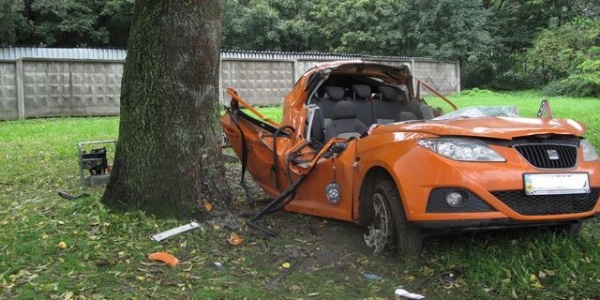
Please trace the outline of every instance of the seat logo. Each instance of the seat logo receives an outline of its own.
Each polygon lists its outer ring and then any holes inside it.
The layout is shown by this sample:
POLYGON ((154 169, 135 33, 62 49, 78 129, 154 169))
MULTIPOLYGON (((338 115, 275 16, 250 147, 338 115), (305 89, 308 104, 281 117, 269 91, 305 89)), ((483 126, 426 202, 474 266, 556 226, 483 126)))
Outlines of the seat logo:
POLYGON ((546 150, 548 157, 548 159, 553 160, 559 160, 559 156, 557 151, 553 149, 549 149, 551 150, 546 150))

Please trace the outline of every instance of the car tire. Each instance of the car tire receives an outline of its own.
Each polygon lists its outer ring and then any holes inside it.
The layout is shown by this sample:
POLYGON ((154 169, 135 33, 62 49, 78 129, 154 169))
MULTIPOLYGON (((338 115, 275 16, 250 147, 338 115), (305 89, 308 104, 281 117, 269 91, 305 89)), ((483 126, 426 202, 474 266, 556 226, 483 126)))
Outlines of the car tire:
POLYGON ((421 251, 423 238, 421 230, 413 227, 408 221, 395 185, 393 181, 389 180, 385 180, 376 184, 371 200, 373 205, 373 217, 371 222, 368 226, 369 233, 365 237, 365 241, 369 247, 373 247, 375 253, 388 249, 396 248, 399 253, 412 255, 421 251))

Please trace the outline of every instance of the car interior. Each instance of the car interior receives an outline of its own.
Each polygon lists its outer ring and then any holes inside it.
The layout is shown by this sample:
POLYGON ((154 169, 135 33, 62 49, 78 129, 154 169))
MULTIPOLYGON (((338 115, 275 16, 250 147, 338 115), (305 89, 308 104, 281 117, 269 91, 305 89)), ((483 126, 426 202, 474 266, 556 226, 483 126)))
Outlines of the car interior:
POLYGON ((318 89, 308 104, 315 104, 318 108, 315 113, 310 132, 310 141, 322 144, 335 137, 348 138, 357 138, 363 135, 372 124, 386 124, 396 122, 431 119, 434 117, 432 107, 419 100, 411 100, 403 87, 388 85, 376 78, 360 76, 338 75, 332 74, 318 89))

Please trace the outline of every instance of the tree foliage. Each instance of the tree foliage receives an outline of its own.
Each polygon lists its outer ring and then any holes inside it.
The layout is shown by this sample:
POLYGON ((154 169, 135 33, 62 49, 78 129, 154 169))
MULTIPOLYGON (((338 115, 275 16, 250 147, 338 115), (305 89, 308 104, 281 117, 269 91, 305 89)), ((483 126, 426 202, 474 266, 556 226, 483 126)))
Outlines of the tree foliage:
POLYGON ((530 66, 529 71, 529 76, 537 76, 543 80, 542 84, 547 84, 544 90, 547 94, 556 95, 600 96, 600 18, 598 19, 577 19, 560 27, 552 28, 542 31, 535 40, 534 47, 529 50, 527 57, 527 62, 530 66))
POLYGON ((26 26, 26 19, 23 13, 25 7, 22 0, 0 0, 0 46, 8 46, 16 43, 21 35, 23 30, 26 26))
MULTIPOLYGON (((230 50, 262 50, 304 52, 312 51, 356 53, 376 55, 422 56, 461 61, 462 87, 478 86, 499 89, 536 88, 560 78, 564 79, 575 71, 584 73, 589 63, 576 70, 568 70, 548 62, 548 57, 531 58, 542 50, 542 43, 549 43, 550 48, 543 51, 553 51, 552 41, 540 37, 565 26, 573 26, 574 20, 597 21, 600 14, 600 1, 578 0, 435 0, 409 1, 379 0, 320 0, 306 1, 284 0, 224 0, 222 48, 230 50)), ((134 0, 0 0, 0 44, 58 47, 126 47, 134 0)), ((568 55, 564 52, 555 59, 557 63, 569 62, 568 55)))
POLYGON ((112 0, 108 1, 88 0, 0 0, 1 12, 0 25, 0 45, 18 45, 60 47, 125 47, 133 10, 133 0, 112 0))

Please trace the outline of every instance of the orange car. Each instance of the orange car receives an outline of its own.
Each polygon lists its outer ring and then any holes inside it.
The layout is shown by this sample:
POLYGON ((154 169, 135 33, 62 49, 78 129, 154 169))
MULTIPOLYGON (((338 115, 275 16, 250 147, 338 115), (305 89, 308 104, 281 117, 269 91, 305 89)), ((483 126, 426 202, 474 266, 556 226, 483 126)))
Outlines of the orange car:
POLYGON ((407 66, 396 67, 361 61, 338 61, 319 64, 305 73, 285 98, 282 123, 278 123, 263 116, 229 88, 231 105, 220 120, 227 139, 247 170, 262 189, 275 199, 259 215, 284 207, 288 211, 358 223, 366 226, 365 242, 377 252, 395 247, 401 252, 414 252, 420 249, 424 235, 435 230, 460 229, 484 229, 525 226, 552 226, 576 232, 584 219, 594 216, 600 212, 600 160, 593 146, 584 137, 585 125, 569 119, 553 119, 547 103, 543 101, 538 118, 521 118, 514 107, 479 107, 462 109, 443 114, 420 100, 412 85, 413 79, 407 66))

